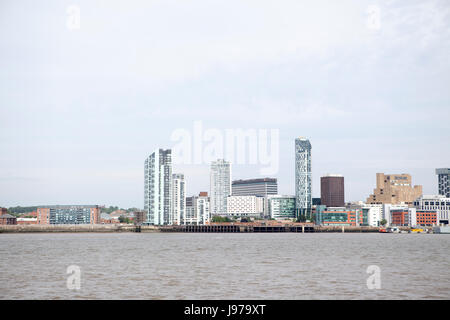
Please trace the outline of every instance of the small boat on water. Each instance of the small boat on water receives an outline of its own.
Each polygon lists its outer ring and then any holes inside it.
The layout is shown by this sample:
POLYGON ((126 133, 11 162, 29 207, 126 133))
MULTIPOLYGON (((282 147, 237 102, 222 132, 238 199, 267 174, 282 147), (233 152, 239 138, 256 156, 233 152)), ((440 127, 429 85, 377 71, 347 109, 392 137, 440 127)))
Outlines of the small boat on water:
POLYGON ((393 228, 388 228, 388 232, 391 233, 400 233, 400 229, 397 227, 391 227, 393 228))
POLYGON ((401 233, 400 229, 397 227, 388 227, 386 228, 380 228, 379 231, 381 233, 401 233))

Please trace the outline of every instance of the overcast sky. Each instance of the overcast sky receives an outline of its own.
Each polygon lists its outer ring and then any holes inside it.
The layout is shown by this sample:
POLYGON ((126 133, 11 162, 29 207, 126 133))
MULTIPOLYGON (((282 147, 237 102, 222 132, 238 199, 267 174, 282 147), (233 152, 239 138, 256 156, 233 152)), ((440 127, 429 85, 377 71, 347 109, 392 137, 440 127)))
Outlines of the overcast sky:
MULTIPOLYGON (((429 0, 379 1, 351 0, 277 1, 250 0, 158 1, 44 1, 2 0, 0 4, 0 206, 59 204, 93 204, 143 207, 143 167, 145 159, 155 148, 172 148, 171 134, 180 127, 192 132, 194 122, 201 120, 204 128, 219 129, 280 129, 280 167, 277 175, 280 194, 294 194, 294 138, 301 136, 309 138, 312 145, 313 195, 320 196, 320 176, 331 172, 345 175, 346 201, 365 200, 375 187, 375 173, 411 173, 414 184, 422 184, 426 194, 436 194, 437 188, 436 167, 450 167, 450 2, 429 0), (70 8, 71 4, 80 10, 79 29, 70 8)), ((209 190, 209 165, 174 166, 174 172, 186 173, 188 195, 209 190)), ((259 177, 259 165, 233 165, 233 179, 259 177)))

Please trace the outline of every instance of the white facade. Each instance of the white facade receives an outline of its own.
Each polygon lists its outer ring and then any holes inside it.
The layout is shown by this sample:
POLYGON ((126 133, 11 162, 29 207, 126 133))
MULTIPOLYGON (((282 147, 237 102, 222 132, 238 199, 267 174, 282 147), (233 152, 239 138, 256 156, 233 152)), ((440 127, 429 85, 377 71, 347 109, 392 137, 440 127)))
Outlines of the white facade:
POLYGON ((382 219, 385 219, 387 222, 386 226, 390 226, 392 223, 391 209, 392 210, 408 210, 409 207, 407 205, 401 204, 382 204, 383 208, 382 209, 382 219))
POLYGON ((210 179, 210 205, 211 215, 227 215, 227 197, 231 195, 232 188, 231 187, 231 164, 223 159, 219 159, 219 160, 212 162, 211 166, 210 179))
POLYGON ((199 225, 200 224, 204 224, 209 223, 210 219, 210 202, 209 197, 203 197, 199 196, 196 201, 196 213, 199 225))
POLYGON ((311 153, 311 144, 309 140, 303 137, 295 139, 295 188, 296 204, 297 216, 303 216, 309 219, 312 213, 312 188, 311 153))
POLYGON ((383 211, 382 216, 387 222, 387 226, 393 225, 392 224, 392 211, 396 210, 407 211, 408 213, 408 225, 411 226, 416 226, 417 224, 417 212, 416 208, 412 208, 405 205, 404 205, 383 204, 383 211))
POLYGON ((254 216, 262 217, 264 213, 264 198, 255 196, 228 196, 227 199, 227 214, 231 216, 251 216, 256 217, 254 216))
POLYGON ((368 209, 368 222, 369 226, 376 227, 380 226, 382 224, 380 223, 383 218, 383 205, 379 204, 365 204, 361 207, 364 209, 368 209))
POLYGON ((181 223, 185 225, 203 225, 209 223, 211 218, 210 211, 210 200, 208 196, 194 196, 189 198, 191 198, 190 205, 186 207, 186 214, 182 220, 181 219, 181 223))
POLYGON ((182 174, 172 174, 172 210, 173 224, 180 225, 183 218, 185 214, 186 202, 185 190, 186 190, 184 175, 182 174))
POLYGON ((169 225, 173 223, 171 194, 172 192, 172 171, 171 150, 165 150, 159 149, 154 152, 145 160, 144 171, 145 175, 144 184, 144 196, 145 224, 158 225, 169 225))
POLYGON ((438 224, 449 224, 450 204, 450 198, 445 197, 441 195, 424 195, 414 201, 414 205, 416 209, 420 210, 435 211, 437 212, 437 219, 438 224))

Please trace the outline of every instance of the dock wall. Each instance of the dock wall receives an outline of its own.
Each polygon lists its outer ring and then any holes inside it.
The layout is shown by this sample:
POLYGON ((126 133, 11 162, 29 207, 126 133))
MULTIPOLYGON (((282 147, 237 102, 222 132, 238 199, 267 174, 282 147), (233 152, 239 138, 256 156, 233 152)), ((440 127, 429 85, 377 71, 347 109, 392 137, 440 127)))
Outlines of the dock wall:
POLYGON ((137 230, 136 226, 132 225, 102 224, 95 225, 87 224, 85 225, 0 225, 0 233, 33 233, 38 232, 44 233, 63 232, 74 233, 85 232, 102 233, 121 232, 160 232, 160 228, 155 226, 141 226, 139 231, 137 230))
POLYGON ((100 233, 123 232, 164 232, 199 233, 278 233, 282 232, 301 233, 326 232, 335 233, 358 233, 379 232, 379 227, 329 226, 299 225, 251 225, 229 224, 195 225, 171 226, 147 226, 119 225, 115 224, 93 225, 86 225, 0 225, 0 233, 32 233, 39 232, 43 233, 64 232, 72 233, 87 232, 100 233))

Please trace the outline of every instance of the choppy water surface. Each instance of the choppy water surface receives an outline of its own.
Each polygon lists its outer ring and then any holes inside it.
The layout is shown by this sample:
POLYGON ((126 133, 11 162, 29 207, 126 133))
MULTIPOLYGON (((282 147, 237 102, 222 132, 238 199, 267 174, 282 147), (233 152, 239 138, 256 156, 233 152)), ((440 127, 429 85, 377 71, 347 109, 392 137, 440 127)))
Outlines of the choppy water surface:
POLYGON ((450 299, 450 235, 422 234, 303 234, 288 233, 276 234, 183 234, 135 233, 87 234, 82 233, 64 234, 0 234, 0 299, 450 299), (67 289, 67 266, 78 265, 81 270, 81 290, 67 289), (369 290, 367 286, 367 268, 373 264, 380 268, 381 288, 369 290))

